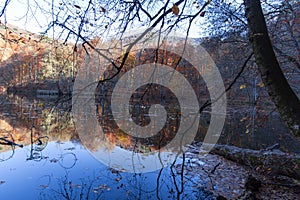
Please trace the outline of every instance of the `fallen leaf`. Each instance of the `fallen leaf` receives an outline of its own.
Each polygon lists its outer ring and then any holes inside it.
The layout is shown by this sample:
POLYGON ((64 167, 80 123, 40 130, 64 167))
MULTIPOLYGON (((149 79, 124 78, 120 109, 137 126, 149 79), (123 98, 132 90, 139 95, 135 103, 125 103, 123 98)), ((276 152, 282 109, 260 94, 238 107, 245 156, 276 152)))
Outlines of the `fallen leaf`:
POLYGON ((93 192, 97 194, 100 192, 96 189, 93 189, 93 192))
POLYGON ((200 14, 201 17, 205 17, 204 16, 206 12, 207 11, 202 11, 200 14))
POLYGON ((71 148, 66 148, 63 150, 69 150, 70 151, 75 150, 75 147, 69 147, 71 148))
POLYGON ((54 158, 50 160, 51 163, 55 163, 59 161, 58 160, 54 158))
POLYGON ((115 178, 114 180, 118 182, 123 178, 115 178))
POLYGON ((49 187, 48 185, 40 185, 41 188, 45 189, 49 187))
POLYGON ((81 185, 80 184, 76 184, 72 186, 76 188, 81 188, 81 185))
POLYGON ((248 117, 245 117, 241 119, 240 122, 245 122, 246 121, 248 117))
POLYGON ((262 81, 256 85, 260 86, 258 87, 264 87, 264 83, 262 81))
POLYGON ((246 84, 242 84, 241 86, 240 84, 240 89, 242 89, 246 88, 246 84))

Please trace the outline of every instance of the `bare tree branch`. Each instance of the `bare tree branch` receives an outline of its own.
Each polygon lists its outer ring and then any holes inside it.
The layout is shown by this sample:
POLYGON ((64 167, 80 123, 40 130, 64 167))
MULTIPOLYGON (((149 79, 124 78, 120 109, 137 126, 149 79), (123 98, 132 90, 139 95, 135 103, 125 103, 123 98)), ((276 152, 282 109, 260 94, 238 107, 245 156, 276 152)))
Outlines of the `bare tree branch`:
POLYGON ((10 2, 12 0, 6 0, 2 9, 0 12, 0 17, 2 17, 2 16, 5 12, 6 8, 10 2))

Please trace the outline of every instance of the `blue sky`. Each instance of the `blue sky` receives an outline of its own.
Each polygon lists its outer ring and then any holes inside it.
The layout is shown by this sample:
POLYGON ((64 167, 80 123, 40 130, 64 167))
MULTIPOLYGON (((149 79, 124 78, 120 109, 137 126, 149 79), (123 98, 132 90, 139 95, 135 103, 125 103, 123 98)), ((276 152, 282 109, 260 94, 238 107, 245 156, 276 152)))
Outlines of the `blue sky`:
MULTIPOLYGON (((12 0, 7 7, 5 15, 0 18, 2 23, 6 21, 9 25, 10 24, 14 25, 31 32, 38 33, 45 31, 48 25, 52 20, 51 9, 51 5, 50 0, 12 0)), ((189 33, 190 37, 198 37, 201 35, 197 32, 201 29, 198 28, 196 29, 192 27, 189 33)), ((0 5, 4 4, 5 0, 0 0, 0 5)), ((53 0, 54 4, 58 4, 58 1, 53 0)), ((202 18, 198 20, 203 20, 202 18)))

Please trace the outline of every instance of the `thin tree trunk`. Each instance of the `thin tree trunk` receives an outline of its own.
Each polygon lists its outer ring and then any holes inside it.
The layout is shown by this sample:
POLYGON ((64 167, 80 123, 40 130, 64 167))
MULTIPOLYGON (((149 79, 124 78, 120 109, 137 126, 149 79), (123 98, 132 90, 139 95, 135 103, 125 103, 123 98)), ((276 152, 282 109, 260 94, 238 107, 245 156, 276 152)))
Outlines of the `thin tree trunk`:
POLYGON ((284 75, 280 67, 276 57, 269 37, 267 28, 265 20, 263 14, 260 2, 259 0, 244 0, 245 7, 245 11, 249 29, 250 29, 250 40, 254 53, 257 65, 261 75, 262 80, 267 90, 269 95, 276 106, 282 118, 290 129, 293 134, 297 137, 299 142, 300 134, 300 102, 298 98, 294 92, 291 88, 284 75))

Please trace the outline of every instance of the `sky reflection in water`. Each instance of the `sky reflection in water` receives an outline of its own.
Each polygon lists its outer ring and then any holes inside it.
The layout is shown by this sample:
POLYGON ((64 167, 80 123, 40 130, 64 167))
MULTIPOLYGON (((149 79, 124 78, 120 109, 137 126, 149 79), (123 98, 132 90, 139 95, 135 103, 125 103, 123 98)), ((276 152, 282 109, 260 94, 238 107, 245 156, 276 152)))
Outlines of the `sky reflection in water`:
MULTIPOLYGON (((0 163, 1 177, 1 181, 6 181, 0 187, 0 193, 1 199, 81 199, 89 198, 87 199, 158 199, 157 197, 164 199, 173 199, 177 197, 178 193, 174 183, 174 179, 180 190, 181 188, 181 176, 174 170, 174 178, 170 168, 163 169, 160 175, 160 170, 155 172, 138 174, 122 172, 117 171, 104 165, 97 160, 82 146, 78 143, 66 142, 62 143, 56 142, 49 142, 47 146, 42 152, 43 159, 39 161, 31 160, 26 160, 30 155, 30 146, 16 149, 12 158, 6 161, 0 163)), ((184 199, 202 199, 207 197, 203 191, 193 187, 192 181, 187 180, 184 185, 184 192, 179 196, 184 199)), ((3 152, 0 157, 5 157, 9 156, 11 152, 3 152)), ((201 180, 192 180, 194 182, 201 180)))

